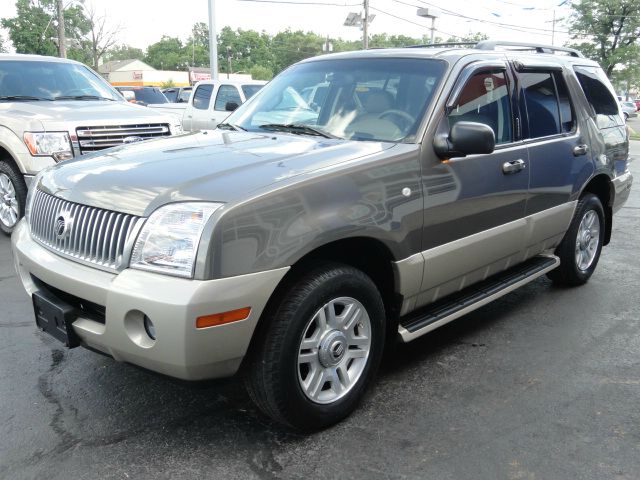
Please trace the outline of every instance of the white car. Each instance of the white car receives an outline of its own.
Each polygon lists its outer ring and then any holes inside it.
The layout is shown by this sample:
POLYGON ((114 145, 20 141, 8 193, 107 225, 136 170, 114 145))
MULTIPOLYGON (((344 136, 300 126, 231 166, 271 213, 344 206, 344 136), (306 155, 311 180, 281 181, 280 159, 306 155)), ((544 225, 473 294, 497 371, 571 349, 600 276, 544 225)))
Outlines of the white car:
POLYGON ((638 116, 637 109, 635 103, 631 101, 620 101, 619 104, 625 120, 638 116))

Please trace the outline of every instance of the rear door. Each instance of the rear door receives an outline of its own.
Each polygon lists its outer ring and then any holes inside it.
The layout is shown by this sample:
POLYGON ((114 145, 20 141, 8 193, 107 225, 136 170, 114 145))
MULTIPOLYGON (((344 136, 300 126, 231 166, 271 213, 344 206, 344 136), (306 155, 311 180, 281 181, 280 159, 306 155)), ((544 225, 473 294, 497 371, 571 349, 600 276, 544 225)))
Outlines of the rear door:
POLYGON ((417 306, 428 303, 506 268, 521 259, 526 223, 524 219, 529 181, 528 155, 526 146, 516 137, 513 98, 513 79, 506 61, 491 61, 472 64, 463 71, 453 89, 438 127, 438 134, 447 134, 452 126, 459 121, 483 123, 493 128, 496 139, 496 147, 493 153, 441 160, 428 155, 424 168, 423 184, 425 203, 423 240, 425 267, 422 290, 417 306))
POLYGON ((195 91, 191 97, 190 102, 183 118, 183 128, 188 131, 192 131, 210 128, 209 126, 210 112, 210 108, 213 102, 212 100, 215 88, 214 84, 208 83, 204 83, 197 86, 195 91))
POLYGON ((560 65, 535 66, 521 64, 516 74, 518 86, 518 103, 522 126, 522 136, 528 149, 530 178, 529 195, 526 212, 531 226, 527 242, 528 255, 533 255, 556 244, 562 237, 571 219, 575 205, 571 198, 578 177, 589 178, 591 163, 590 143, 587 131, 578 124, 575 107, 567 86, 567 74, 560 65))

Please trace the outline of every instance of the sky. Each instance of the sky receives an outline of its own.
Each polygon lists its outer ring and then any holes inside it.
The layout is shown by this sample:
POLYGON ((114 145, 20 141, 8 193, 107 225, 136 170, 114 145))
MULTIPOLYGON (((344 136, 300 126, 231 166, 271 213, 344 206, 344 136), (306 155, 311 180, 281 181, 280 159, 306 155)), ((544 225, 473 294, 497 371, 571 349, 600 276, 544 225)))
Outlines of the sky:
MULTIPOLYGON (((383 33, 420 37, 430 33, 431 20, 416 16, 417 8, 440 8, 440 16, 435 20, 436 35, 445 38, 454 35, 483 32, 493 39, 512 40, 551 44, 554 9, 556 18, 554 43, 560 46, 568 39, 566 21, 570 11, 566 0, 370 0, 370 14, 376 14, 370 26, 370 34, 383 33)), ((225 26, 263 31, 273 34, 285 29, 312 31, 319 34, 351 40, 361 38, 362 33, 358 27, 347 27, 342 24, 350 12, 362 12, 362 0, 215 0, 215 23, 218 30, 225 26)), ((208 0, 159 1, 155 0, 85 0, 86 4, 93 5, 99 15, 106 15, 111 26, 120 25, 122 29, 119 42, 143 49, 160 39, 164 35, 186 39, 194 22, 208 22, 208 0)), ((0 18, 15 16, 14 0, 0 0, 0 18)))

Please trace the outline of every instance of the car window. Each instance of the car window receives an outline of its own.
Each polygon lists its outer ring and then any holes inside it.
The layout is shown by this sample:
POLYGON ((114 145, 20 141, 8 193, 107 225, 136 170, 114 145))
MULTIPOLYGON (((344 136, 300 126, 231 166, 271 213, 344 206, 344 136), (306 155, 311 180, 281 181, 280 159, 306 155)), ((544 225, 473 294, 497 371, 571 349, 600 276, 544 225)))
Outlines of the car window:
POLYGON ((554 81, 550 72, 532 72, 519 75, 521 87, 520 98, 520 110, 523 117, 527 121, 523 121, 523 138, 538 138, 561 133, 560 116, 560 110, 554 81))
POLYGON ((192 91, 191 87, 187 89, 184 89, 180 92, 178 101, 179 100, 181 102, 188 102, 192 91))
POLYGON ((246 99, 248 100, 250 98, 256 93, 264 86, 262 85, 242 85, 241 87, 246 99))
POLYGON ((250 131, 262 131, 294 124, 299 128, 312 127, 308 130, 320 130, 330 136, 360 141, 414 142, 420 123, 446 68, 446 63, 438 59, 396 58, 365 58, 361 59, 326 59, 307 62, 294 65, 263 87, 259 95, 247 106, 234 112, 228 121, 250 131))
POLYGON ((145 105, 150 104, 155 104, 168 103, 167 99, 164 95, 158 88, 140 87, 123 88, 122 91, 133 91, 135 96, 136 103, 145 105))
POLYGON ((624 125, 624 122, 619 114, 618 106, 615 94, 609 86, 603 71, 596 67, 576 66, 574 70, 587 100, 593 109, 596 116, 596 123, 598 128, 602 129, 624 125))
POLYGON ((574 131, 575 127, 575 116, 573 107, 566 83, 561 72, 552 72, 557 91, 560 109, 560 116, 563 133, 568 133, 574 131))
POLYGON ((226 104, 230 102, 236 103, 239 106, 242 102, 240 95, 236 87, 232 85, 221 85, 218 90, 214 106, 214 109, 218 111, 226 111, 226 104))
POLYGON ((491 71, 484 71, 474 74, 467 82, 462 90, 448 116, 450 125, 453 126, 456 122, 463 121, 482 123, 492 128, 495 134, 496 144, 510 143, 513 139, 512 130, 512 122, 508 81, 504 70, 495 70, 491 71))
POLYGON ((205 84, 197 87, 193 99, 193 104, 194 108, 203 110, 207 110, 209 107, 213 90, 213 85, 209 84, 205 84))
POLYGON ((175 89, 167 89, 169 90, 164 90, 163 93, 169 102, 175 102, 177 98, 177 90, 175 89))

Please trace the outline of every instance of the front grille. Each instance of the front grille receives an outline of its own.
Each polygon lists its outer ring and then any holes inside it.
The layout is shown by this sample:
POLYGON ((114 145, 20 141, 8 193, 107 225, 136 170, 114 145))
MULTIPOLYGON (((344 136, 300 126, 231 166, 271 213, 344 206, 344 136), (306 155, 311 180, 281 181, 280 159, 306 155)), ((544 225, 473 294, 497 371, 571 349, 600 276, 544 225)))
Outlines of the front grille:
POLYGON ((170 136, 171 132, 168 124, 132 124, 134 125, 111 126, 97 126, 77 127, 76 132, 81 153, 86 153, 137 141, 141 139, 145 140, 158 137, 170 136))
POLYGON ((66 201, 37 190, 34 197, 30 214, 31 235, 37 242, 61 255, 108 270, 118 270, 123 266, 125 247, 142 218, 136 216, 88 206, 66 201))

